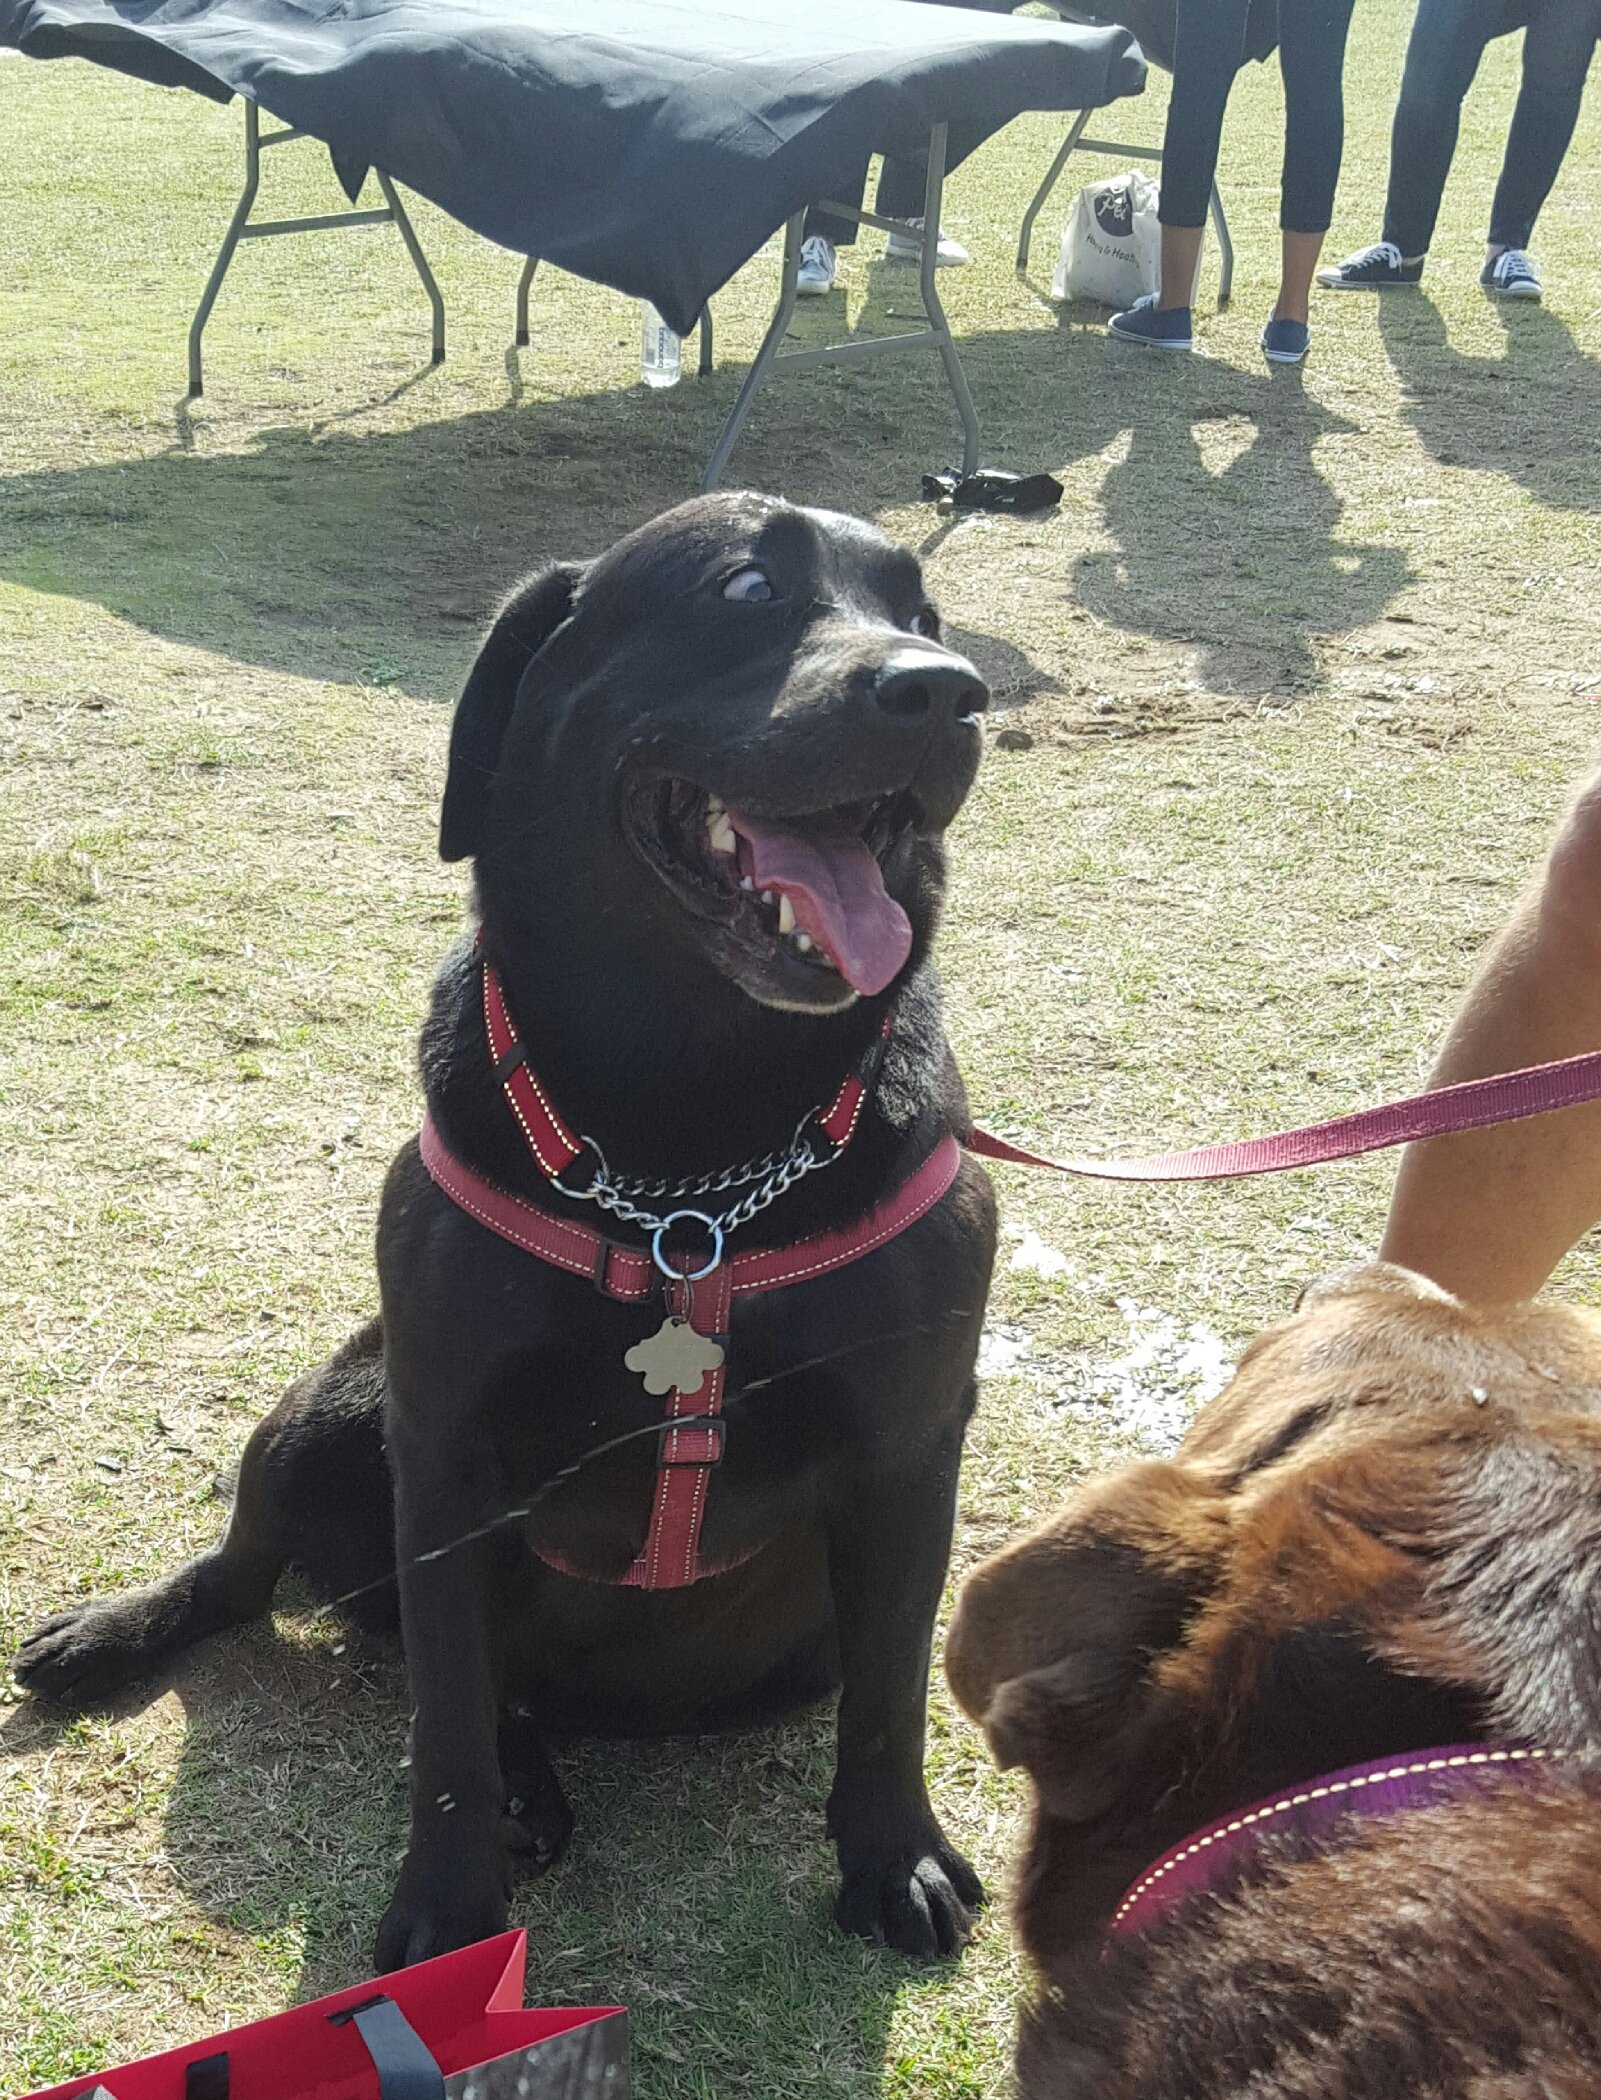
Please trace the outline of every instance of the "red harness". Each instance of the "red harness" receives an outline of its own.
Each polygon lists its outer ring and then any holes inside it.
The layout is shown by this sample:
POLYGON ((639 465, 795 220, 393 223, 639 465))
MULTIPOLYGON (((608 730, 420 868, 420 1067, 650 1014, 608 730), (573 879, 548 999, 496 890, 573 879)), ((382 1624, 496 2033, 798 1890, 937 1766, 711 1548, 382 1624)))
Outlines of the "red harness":
MULTIPOLYGON (((604 1295, 626 1303, 646 1304, 664 1287, 670 1316, 725 1350, 733 1298, 801 1282, 854 1262, 897 1236, 936 1205, 954 1182, 962 1154, 956 1137, 948 1135, 895 1193, 856 1223, 782 1246, 723 1258, 719 1233, 711 1262, 696 1268, 696 1257, 662 1251, 662 1232, 655 1233, 654 1251, 621 1246, 590 1227, 559 1217, 495 1185, 453 1155, 428 1115, 420 1132, 420 1159, 432 1179, 457 1206, 503 1239, 545 1262, 591 1280, 604 1295)), ((684 1587, 736 1563, 708 1566, 700 1559, 699 1542, 711 1472, 723 1457, 725 1363, 720 1361, 694 1387, 670 1389, 658 1448, 657 1479, 644 1546, 619 1583, 648 1590, 684 1587)), ((486 1035, 498 1078, 539 1170, 554 1186, 593 1144, 572 1134, 529 1065, 505 1004, 498 973, 485 958, 482 970, 486 1035)), ((810 1119, 838 1156, 853 1139, 892 1025, 887 1015, 881 1034, 829 1104, 810 1119)), ((585 1573, 545 1553, 545 1560, 567 1573, 585 1573)))

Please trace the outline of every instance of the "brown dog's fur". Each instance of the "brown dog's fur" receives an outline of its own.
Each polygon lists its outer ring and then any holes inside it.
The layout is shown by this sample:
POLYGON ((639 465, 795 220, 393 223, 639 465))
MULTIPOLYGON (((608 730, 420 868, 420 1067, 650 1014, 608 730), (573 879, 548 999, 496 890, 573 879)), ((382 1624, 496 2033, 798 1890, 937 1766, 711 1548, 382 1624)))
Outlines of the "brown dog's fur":
POLYGON ((1017 1885, 1016 1921, 1045 1988, 1024 2016, 1018 2068, 1022 2100, 1597 2100, 1601 2075, 1601 1317, 1553 1304, 1478 1314, 1409 1272, 1375 1264, 1314 1288, 1295 1317, 1257 1340, 1174 1457, 1112 1474, 975 1572, 963 1590, 946 1651, 951 1685, 1004 1767, 1025 1767, 1036 1806, 1017 1885), (1537 1780, 1499 1785, 1480 1798, 1344 1826, 1329 1840, 1265 1844, 1233 1884, 1107 1951, 1105 1928, 1121 1893, 1143 1868, 1188 1832, 1280 1786, 1349 1764, 1448 1741, 1525 1740, 1570 1754, 1537 1780))

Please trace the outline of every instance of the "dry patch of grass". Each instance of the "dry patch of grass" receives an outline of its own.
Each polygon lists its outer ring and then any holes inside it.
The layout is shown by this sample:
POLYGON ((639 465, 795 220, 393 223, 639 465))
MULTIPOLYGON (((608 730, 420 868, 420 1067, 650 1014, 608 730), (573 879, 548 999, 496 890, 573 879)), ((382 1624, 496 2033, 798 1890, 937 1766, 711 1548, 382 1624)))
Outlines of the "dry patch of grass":
MULTIPOLYGON (((7 794, 0 844, 6 1260, 0 1279, 0 1642, 64 1599, 152 1574, 216 1530, 215 1477, 274 1393, 371 1308, 370 1229, 382 1167, 417 1115, 411 1043, 428 975, 465 902, 430 852, 447 717, 485 609, 512 575, 545 553, 585 553, 689 490, 762 326, 771 256, 719 299, 720 371, 663 399, 637 387, 635 311, 609 293, 541 272, 531 351, 508 353, 515 263, 419 207, 452 314, 449 361, 428 372, 424 307, 393 237, 377 232, 247 249, 216 311, 205 400, 181 404, 183 330, 238 183, 238 114, 68 66, 0 66, 0 732, 7 794)), ((1473 954, 1523 878, 1592 739, 1600 680, 1601 158, 1592 114, 1541 231, 1548 308, 1508 314, 1481 300, 1475 251, 1514 81, 1504 46, 1475 91, 1426 298, 1324 301, 1306 373, 1268 375, 1255 352, 1274 248, 1277 84, 1253 71, 1231 112, 1224 173, 1242 258, 1233 312, 1204 321, 1205 359, 1142 361, 1044 301, 1046 222, 1031 284, 1009 269, 1017 218, 1060 128, 1030 119, 987 147, 953 182, 948 219, 980 260, 943 280, 995 460, 1059 472, 1068 496, 1048 519, 941 521, 913 500, 919 471, 951 456, 952 419, 928 372, 889 363, 775 386, 735 467, 752 482, 871 512, 924 552, 939 596, 1008 704, 981 788, 955 837, 956 886, 944 944, 952 1029, 988 1120, 1084 1150, 1183 1141, 1335 1112, 1420 1078, 1473 954)), ((70 1726, 15 1706, 0 1725, 0 2083, 18 2090, 271 2008, 359 1973, 401 1838, 402 1688, 393 1656, 347 1640, 291 1593, 269 1628, 198 1655, 154 1701, 70 1726)), ((1001 2093, 1018 1972, 998 1910, 960 1966, 928 1975, 834 1937, 821 1817, 829 1732, 821 1720, 733 1742, 565 1753, 581 1831, 564 1869, 520 1899, 545 1999, 623 1998, 634 2008, 640 2094, 974 2099, 1001 2093)), ((1391 1173, 1381 1161, 1235 1188, 1119 1191, 1001 1176, 1009 1233, 993 1316, 1002 1336, 963 1485, 960 1566, 1136 1446, 1128 1391, 1183 1402, 1188 1328, 1233 1345, 1286 1308, 1301 1281, 1372 1247, 1391 1173)), ((1373 237, 1404 23, 1372 4, 1359 13, 1338 247, 1373 237)), ((937 1697, 930 1774, 942 1814, 1000 1885, 1021 1799, 937 1697)), ((867 241, 805 330, 882 325, 911 293, 867 241)), ((272 157, 273 209, 330 209, 337 194, 312 148, 272 157)), ((1595 1262, 1581 1252, 1560 1287, 1593 1296, 1595 1262)), ((1154 138, 1161 93, 1116 127, 1154 138)))

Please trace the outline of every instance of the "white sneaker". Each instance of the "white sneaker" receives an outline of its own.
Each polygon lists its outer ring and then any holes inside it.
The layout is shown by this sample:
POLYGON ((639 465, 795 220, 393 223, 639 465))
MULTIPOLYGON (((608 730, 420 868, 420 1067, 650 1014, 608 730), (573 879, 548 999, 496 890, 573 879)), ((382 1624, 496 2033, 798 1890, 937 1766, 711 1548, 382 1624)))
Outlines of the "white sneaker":
POLYGON ((824 236, 810 236, 803 241, 796 283, 799 296, 821 296, 833 290, 837 275, 837 255, 833 244, 824 236))
MULTIPOLYGON (((920 217, 905 222, 908 230, 891 232, 887 238, 885 254, 889 260, 921 261, 924 220, 920 217)), ((962 266, 972 261, 969 251, 941 229, 938 238, 936 266, 941 268, 962 266)))

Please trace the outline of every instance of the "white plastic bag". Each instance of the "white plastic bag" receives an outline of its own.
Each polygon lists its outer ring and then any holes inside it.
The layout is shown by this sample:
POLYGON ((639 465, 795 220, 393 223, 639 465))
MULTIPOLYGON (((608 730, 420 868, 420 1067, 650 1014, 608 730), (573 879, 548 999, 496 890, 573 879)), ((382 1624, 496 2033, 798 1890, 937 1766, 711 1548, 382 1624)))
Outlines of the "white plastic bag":
POLYGON ((1054 299, 1090 299, 1118 309, 1126 309, 1142 296, 1158 292, 1160 279, 1159 183, 1151 177, 1133 170, 1083 187, 1078 195, 1066 227, 1051 290, 1054 299))

